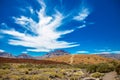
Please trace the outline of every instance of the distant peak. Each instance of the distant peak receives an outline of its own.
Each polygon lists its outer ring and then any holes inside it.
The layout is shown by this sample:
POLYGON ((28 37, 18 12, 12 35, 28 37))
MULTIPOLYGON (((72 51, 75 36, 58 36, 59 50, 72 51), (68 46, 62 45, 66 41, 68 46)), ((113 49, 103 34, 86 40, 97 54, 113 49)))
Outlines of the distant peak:
POLYGON ((67 55, 71 54, 63 50, 55 50, 53 51, 52 51, 46 54, 45 56, 48 57, 52 57, 59 56, 67 55))
POLYGON ((21 53, 21 54, 16 57, 19 58, 27 58, 25 59, 29 58, 31 58, 33 57, 26 53, 21 53))

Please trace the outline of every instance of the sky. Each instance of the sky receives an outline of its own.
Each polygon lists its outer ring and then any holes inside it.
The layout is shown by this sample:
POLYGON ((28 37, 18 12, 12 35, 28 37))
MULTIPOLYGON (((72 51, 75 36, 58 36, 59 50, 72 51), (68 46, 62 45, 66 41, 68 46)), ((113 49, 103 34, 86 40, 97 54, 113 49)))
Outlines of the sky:
POLYGON ((36 56, 44 55, 45 53, 59 49, 62 49, 67 51, 73 54, 80 53, 89 54, 106 53, 115 53, 119 54, 120 52, 120 1, 118 0, 10 0, 12 1, 4 0, 0 0, 0 51, 3 52, 8 52, 13 54, 14 55, 18 55, 22 53, 27 53, 31 55, 36 56))

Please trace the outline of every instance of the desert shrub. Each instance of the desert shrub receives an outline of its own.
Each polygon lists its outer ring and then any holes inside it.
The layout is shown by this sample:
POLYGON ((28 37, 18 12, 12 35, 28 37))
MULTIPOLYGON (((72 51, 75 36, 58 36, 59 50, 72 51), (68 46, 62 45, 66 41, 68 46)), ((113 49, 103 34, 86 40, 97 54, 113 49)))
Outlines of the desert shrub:
POLYGON ((26 68, 26 65, 24 64, 22 64, 17 67, 19 68, 26 68))
POLYGON ((10 70, 6 70, 0 69, 0 75, 5 75, 10 73, 10 70))
POLYGON ((68 79, 71 80, 79 80, 79 76, 72 76, 68 79))
POLYGON ((44 68, 70 68, 71 66, 70 65, 58 64, 41 64, 34 66, 39 69, 44 68))
POLYGON ((17 67, 19 68, 33 68, 35 66, 32 64, 26 63, 28 64, 22 64, 17 67))
POLYGON ((119 76, 120 74, 120 64, 118 64, 115 69, 115 70, 119 76))
POLYGON ((90 73, 98 72, 103 73, 109 72, 114 70, 114 65, 107 63, 101 63, 97 64, 90 65, 87 67, 87 71, 90 73))
POLYGON ((115 65, 113 66, 120 64, 116 61, 114 60, 108 63, 115 65))
POLYGON ((82 68, 83 69, 88 68, 86 67, 90 64, 86 64, 80 63, 81 64, 77 64, 73 65, 73 67, 78 68, 82 68))
POLYGON ((73 72, 73 75, 79 76, 83 76, 81 75, 85 74, 81 71, 76 71, 78 72, 73 72))
POLYGON ((50 79, 46 76, 34 76, 30 79, 33 80, 52 80, 50 79))
POLYGON ((105 74, 98 72, 94 72, 96 73, 93 73, 92 72, 91 77, 98 78, 105 76, 103 75, 105 74))
POLYGON ((97 67, 96 71, 99 72, 104 73, 109 72, 114 70, 114 66, 111 65, 106 63, 101 63, 97 65, 97 67))
POLYGON ((10 77, 8 76, 6 76, 1 79, 3 80, 10 80, 10 77))
POLYGON ((96 72, 97 66, 98 65, 90 65, 88 66, 87 67, 87 72, 92 73, 96 72))
POLYGON ((0 69, 10 69, 11 67, 12 66, 8 63, 3 63, 5 64, 0 64, 0 69))
POLYGON ((29 72, 27 71, 25 71, 25 74, 29 74, 29 72))
POLYGON ((31 67, 30 69, 29 67, 28 71, 32 71, 31 67))
POLYGON ((48 66, 44 64, 39 64, 34 67, 40 69, 42 68, 46 68, 48 66))
POLYGON ((9 76, 11 80, 16 80, 20 79, 20 76, 16 75, 11 75, 9 76))
POLYGON ((30 80, 25 78, 26 77, 22 77, 17 80, 30 80))

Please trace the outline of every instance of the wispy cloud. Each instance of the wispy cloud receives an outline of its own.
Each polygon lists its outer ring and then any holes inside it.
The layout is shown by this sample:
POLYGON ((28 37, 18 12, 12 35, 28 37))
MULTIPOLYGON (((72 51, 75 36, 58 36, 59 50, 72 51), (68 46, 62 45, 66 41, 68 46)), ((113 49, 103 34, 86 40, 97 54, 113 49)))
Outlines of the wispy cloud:
POLYGON ((95 53, 91 53, 94 54, 120 54, 120 51, 114 51, 110 49, 107 50, 109 51, 105 51, 104 49, 102 50, 101 50, 95 53))
POLYGON ((22 53, 27 54, 28 52, 27 51, 23 51, 22 53))
POLYGON ((80 29, 86 27, 86 25, 84 24, 78 27, 76 27, 80 29))
POLYGON ((102 52, 97 52, 92 54, 110 54, 112 53, 108 51, 104 51, 102 52))
MULTIPOLYGON (((56 29, 62 25, 62 21, 65 17, 58 11, 56 9, 56 13, 51 16, 46 15, 46 11, 45 11, 47 6, 41 1, 39 1, 40 5, 41 5, 41 9, 37 12, 39 20, 38 22, 34 21, 32 18, 24 16, 17 17, 13 17, 13 18, 15 21, 15 23, 20 25, 26 30, 23 32, 21 32, 14 29, 5 30, 1 30, 2 33, 7 34, 12 36, 14 38, 10 38, 8 43, 12 45, 21 46, 27 47, 28 48, 27 51, 40 52, 40 51, 45 52, 47 52, 54 49, 64 48, 68 48, 78 46, 80 45, 73 42, 60 41, 57 39, 61 38, 61 36, 71 33, 76 29, 61 31, 59 31, 56 29), (33 34, 29 34, 30 31, 33 34)), ((82 17, 81 18, 80 20, 81 20, 85 19, 86 15, 84 14, 87 12, 86 8, 85 10, 78 15, 82 17)), ((34 9, 30 8, 31 12, 33 12, 33 10, 34 9)), ((77 17, 76 18, 77 20, 77 17)))
POLYGON ((90 12, 89 8, 85 7, 81 8, 81 9, 78 15, 73 18, 74 19, 78 21, 82 21, 86 19, 90 13, 90 12))
POLYGON ((9 26, 5 23, 1 23, 0 26, 1 29, 7 29, 8 27, 9 26))
POLYGON ((113 51, 110 53, 120 54, 120 51, 113 51))
POLYGON ((80 53, 86 54, 84 53, 89 53, 89 51, 84 51, 83 50, 75 52, 79 54, 80 53))
POLYGON ((29 12, 31 14, 35 13, 34 12, 33 8, 31 6, 27 6, 29 7, 19 8, 20 11, 25 12, 29 12))
POLYGON ((6 52, 4 50, 0 49, 0 52, 6 52))
POLYGON ((109 49, 95 49, 95 51, 100 52, 109 52, 113 50, 109 49))

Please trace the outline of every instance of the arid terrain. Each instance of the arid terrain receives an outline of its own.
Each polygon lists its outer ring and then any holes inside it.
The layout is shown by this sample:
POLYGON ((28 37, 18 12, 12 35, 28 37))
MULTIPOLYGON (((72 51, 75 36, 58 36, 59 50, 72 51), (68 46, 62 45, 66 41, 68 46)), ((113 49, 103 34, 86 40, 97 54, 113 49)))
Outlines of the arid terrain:
POLYGON ((75 54, 73 55, 69 55, 54 57, 45 59, 45 60, 49 60, 59 62, 64 62, 70 64, 78 64, 82 63, 87 64, 92 64, 105 63, 110 62, 114 60, 119 62, 119 60, 108 58, 103 57, 96 55, 91 55, 79 54, 75 54))
POLYGON ((120 65, 119 60, 111 59, 103 57, 96 55, 62 55, 64 56, 60 56, 51 58, 47 58, 43 60, 27 59, 5 58, 1 57, 0 60, 0 80, 114 80, 120 80, 119 75, 120 65))

